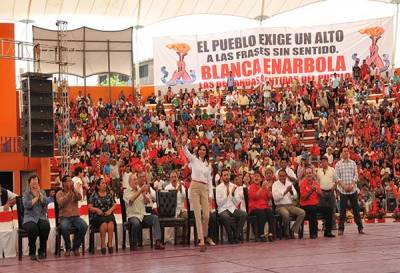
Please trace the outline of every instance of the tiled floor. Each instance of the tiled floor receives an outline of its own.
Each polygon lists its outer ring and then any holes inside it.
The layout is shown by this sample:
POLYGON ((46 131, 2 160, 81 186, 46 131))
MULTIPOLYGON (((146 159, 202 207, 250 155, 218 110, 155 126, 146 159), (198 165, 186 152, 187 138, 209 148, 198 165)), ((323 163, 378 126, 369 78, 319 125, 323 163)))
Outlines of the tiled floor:
POLYGON ((197 272, 221 272, 225 273, 238 272, 268 272, 319 273, 328 272, 337 273, 341 272, 380 273, 391 273, 400 272, 400 223, 391 223, 392 219, 388 219, 388 223, 380 224, 365 224, 366 235, 358 235, 355 225, 348 226, 344 236, 334 239, 320 238, 316 240, 305 239, 301 240, 277 241, 273 243, 248 243, 232 246, 227 244, 208 248, 206 253, 200 253, 198 249, 193 247, 170 246, 164 251, 153 251, 146 247, 141 250, 134 252, 127 251, 112 255, 101 256, 97 254, 93 256, 89 255, 79 258, 57 258, 52 256, 43 262, 31 262, 28 257, 24 257, 22 262, 18 262, 15 258, 0 260, 0 273, 35 272, 61 272, 66 271, 70 273, 91 272, 95 273, 144 272, 176 273, 197 272))

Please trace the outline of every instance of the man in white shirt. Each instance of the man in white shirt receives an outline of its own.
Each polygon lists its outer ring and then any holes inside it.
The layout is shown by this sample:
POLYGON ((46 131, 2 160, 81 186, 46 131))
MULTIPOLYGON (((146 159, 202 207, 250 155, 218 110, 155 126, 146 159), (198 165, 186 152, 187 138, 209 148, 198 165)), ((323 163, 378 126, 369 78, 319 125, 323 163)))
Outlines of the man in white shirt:
POLYGON ((278 174, 280 170, 285 170, 287 177, 288 182, 290 182, 293 184, 297 184, 297 177, 293 170, 290 167, 288 163, 290 163, 289 162, 288 158, 282 158, 280 161, 280 167, 276 173, 275 174, 278 178, 278 174))
POLYGON ((74 172, 74 176, 72 179, 73 184, 75 189, 77 189, 81 195, 83 200, 84 193, 84 189, 87 190, 88 190, 88 184, 83 182, 84 174, 82 167, 79 166, 75 168, 74 172))
POLYGON ((3 207, 3 211, 8 211, 10 207, 11 207, 16 204, 16 199, 17 195, 14 193, 6 189, 1 187, 1 183, 0 185, 0 207, 3 207))
POLYGON ((306 112, 305 112, 303 117, 305 125, 313 125, 314 123, 314 116, 312 110, 310 106, 308 106, 306 112))
POLYGON ((164 186, 165 182, 165 181, 161 179, 162 178, 158 175, 157 175, 153 183, 153 186, 156 191, 162 191, 164 189, 165 185, 164 186))
POLYGON ((335 216, 334 210, 336 206, 336 200, 335 196, 336 182, 337 178, 336 176, 335 169, 329 166, 328 159, 325 155, 321 159, 321 167, 316 169, 316 177, 321 189, 320 204, 320 208, 325 210, 330 209, 332 216, 328 219, 325 220, 325 231, 324 236, 327 237, 335 237, 331 232, 333 226, 336 221, 335 216))
POLYGON ((170 174, 170 180, 169 184, 164 189, 168 191, 175 190, 177 191, 177 199, 176 216, 179 217, 183 218, 187 218, 187 211, 185 207, 186 192, 182 181, 179 181, 179 176, 177 170, 172 170, 170 174))
POLYGON ((129 183, 130 187, 124 191, 123 198, 126 204, 126 211, 128 222, 130 223, 131 233, 133 237, 133 246, 135 250, 137 244, 138 238, 138 232, 142 232, 140 229, 141 223, 144 223, 148 225, 152 226, 153 235, 156 241, 155 248, 160 250, 164 249, 164 245, 161 242, 161 230, 159 222, 159 219, 157 215, 147 215, 146 213, 145 204, 149 203, 150 199, 148 195, 149 190, 149 186, 146 182, 146 175, 144 171, 139 171, 136 175, 132 174, 129 179, 129 183))
POLYGON ((230 173, 228 169, 223 169, 221 172, 221 178, 222 182, 216 188, 216 201, 218 208, 218 212, 221 220, 228 235, 228 239, 230 244, 236 244, 240 242, 241 231, 242 231, 247 218, 247 213, 237 208, 241 200, 235 196, 235 192, 238 186, 230 182, 230 173))
POLYGON ((120 163, 119 161, 118 163, 116 159, 112 159, 111 162, 111 173, 110 171, 112 181, 111 185, 114 193, 118 195, 119 197, 120 193, 120 187, 121 189, 120 182, 120 175, 119 171, 120 163))
POLYGON ((305 212, 303 209, 296 207, 293 203, 297 198, 297 192, 292 183, 287 180, 287 175, 285 170, 282 169, 278 171, 278 180, 273 184, 272 189, 272 193, 276 208, 277 213, 281 216, 284 229, 284 234, 287 239, 294 238, 294 233, 299 233, 300 226, 303 221, 305 216, 305 212), (295 223, 290 230, 290 216, 295 216, 296 218, 295 223))
POLYGON ((122 186, 125 190, 126 189, 130 187, 129 184, 129 178, 132 173, 131 170, 130 166, 126 166, 124 167, 125 169, 123 173, 122 180, 122 186))
MULTIPOLYGON (((176 217, 181 218, 187 219, 188 215, 187 213, 187 209, 185 207, 186 193, 185 188, 183 184, 183 181, 179 181, 179 177, 178 172, 177 170, 172 170, 170 174, 170 181, 168 185, 164 189, 168 191, 175 190, 177 191, 177 202, 176 213, 176 217)), ((185 233, 186 235, 186 229, 184 228, 176 228, 175 230, 177 233, 175 237, 176 238, 181 238, 182 236, 182 231, 184 235, 185 233)))

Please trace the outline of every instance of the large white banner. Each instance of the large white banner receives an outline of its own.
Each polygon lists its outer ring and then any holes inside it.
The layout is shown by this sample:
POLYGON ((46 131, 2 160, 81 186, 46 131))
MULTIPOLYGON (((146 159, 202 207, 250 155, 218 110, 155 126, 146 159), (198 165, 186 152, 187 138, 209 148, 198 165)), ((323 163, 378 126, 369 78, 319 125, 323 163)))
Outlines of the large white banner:
POLYGON ((198 35, 154 38, 154 84, 159 88, 170 86, 182 87, 192 84, 198 84, 203 88, 213 88, 217 86, 224 86, 231 70, 237 86, 255 86, 266 80, 275 83, 290 83, 295 79, 302 82, 327 78, 334 73, 344 76, 351 75, 352 69, 356 62, 361 66, 364 60, 370 65, 374 64, 383 72, 392 66, 393 34, 393 22, 392 17, 340 24, 309 27, 287 28, 256 28, 233 32, 205 35, 198 35))

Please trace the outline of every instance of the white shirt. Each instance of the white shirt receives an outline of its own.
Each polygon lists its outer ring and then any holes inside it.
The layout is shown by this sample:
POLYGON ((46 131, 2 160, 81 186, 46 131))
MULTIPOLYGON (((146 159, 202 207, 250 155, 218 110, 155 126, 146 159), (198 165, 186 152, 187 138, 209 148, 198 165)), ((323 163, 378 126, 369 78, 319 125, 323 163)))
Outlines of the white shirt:
MULTIPOLYGON (((8 190, 6 190, 7 194, 7 200, 10 200, 15 198, 16 197, 18 196, 14 193, 8 190)), ((1 204, 1 198, 0 200, 0 207, 5 205, 6 204, 1 204)), ((1 196, 1 192, 0 190, 0 194, 1 196)))
POLYGON ((191 174, 191 179, 205 184, 208 184, 209 192, 209 197, 213 197, 212 177, 211 174, 211 166, 208 162, 200 160, 200 159, 195 156, 191 154, 186 145, 185 147, 184 145, 183 150, 186 156, 190 162, 191 174))
POLYGON ((178 182, 176 186, 176 189, 170 182, 165 188, 165 190, 169 191, 172 190, 177 190, 177 199, 176 216, 178 216, 182 211, 186 211, 186 209, 184 205, 185 203, 186 196, 186 192, 182 182, 178 182), (178 190, 179 186, 179 184, 182 184, 181 191, 178 190))
MULTIPOLYGON (((232 213, 237 209, 237 205, 238 205, 240 201, 234 196, 232 196, 232 192, 234 187, 235 187, 235 184, 231 183, 230 182, 228 186, 229 188, 229 194, 227 197, 227 187, 224 183, 220 183, 216 188, 216 202, 218 206, 218 210, 220 214, 222 212, 226 210, 227 210, 232 213)), ((236 195, 236 190, 235 193, 236 195)))
POLYGON ((240 205, 240 210, 241 210, 246 212, 246 208, 245 201, 244 197, 243 188, 247 186, 244 185, 242 186, 238 186, 235 192, 235 196, 238 201, 240 205))
POLYGON ((154 188, 159 191, 159 190, 163 190, 164 181, 162 180, 158 180, 154 181, 154 188))
POLYGON ((278 180, 273 183, 272 188, 272 193, 275 204, 276 205, 284 205, 293 204, 293 201, 297 199, 297 192, 293 186, 291 182, 288 181, 284 184, 278 180), (283 194, 288 186, 292 186, 293 195, 289 192, 284 195, 283 194))
POLYGON ((123 188, 128 189, 130 189, 129 180, 129 178, 132 173, 130 172, 124 172, 122 178, 122 184, 123 188))
POLYGON ((314 119, 314 116, 312 111, 308 111, 310 112, 305 112, 304 115, 304 120, 308 121, 314 119))
POLYGON ((319 168, 316 170, 316 174, 317 180, 320 185, 320 188, 323 190, 331 190, 334 185, 336 180, 335 169, 329 166, 328 167, 328 168, 324 170, 323 168, 319 168))
POLYGON ((330 154, 326 153, 323 155, 328 158, 328 162, 330 166, 331 165, 333 164, 333 160, 334 160, 333 154, 329 155, 330 154))
POLYGON ((80 193, 82 197, 84 196, 83 193, 83 182, 81 178, 76 176, 72 178, 72 181, 74 185, 74 187, 76 190, 79 184, 80 186, 81 184, 80 193))

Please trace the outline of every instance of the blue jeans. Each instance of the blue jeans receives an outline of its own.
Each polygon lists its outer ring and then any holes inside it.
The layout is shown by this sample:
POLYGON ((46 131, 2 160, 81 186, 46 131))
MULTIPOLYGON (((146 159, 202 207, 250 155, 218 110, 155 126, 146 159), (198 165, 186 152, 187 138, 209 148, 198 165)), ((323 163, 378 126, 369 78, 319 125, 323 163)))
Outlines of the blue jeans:
POLYGON ((71 217, 63 217, 61 220, 60 228, 60 232, 63 237, 65 244, 65 248, 67 251, 71 250, 70 229, 73 227, 77 229, 77 233, 74 238, 72 250, 78 250, 84 239, 88 226, 84 220, 78 216, 73 216, 71 217))
MULTIPOLYGON (((144 223, 150 226, 152 226, 153 235, 156 241, 161 239, 161 231, 158 216, 156 215, 145 215, 142 221, 144 223)), ((140 229, 140 225, 141 223, 139 219, 135 217, 130 217, 128 220, 129 223, 131 223, 131 232, 133 235, 133 242, 136 243, 138 242, 138 236, 139 232, 143 232, 140 229)))

